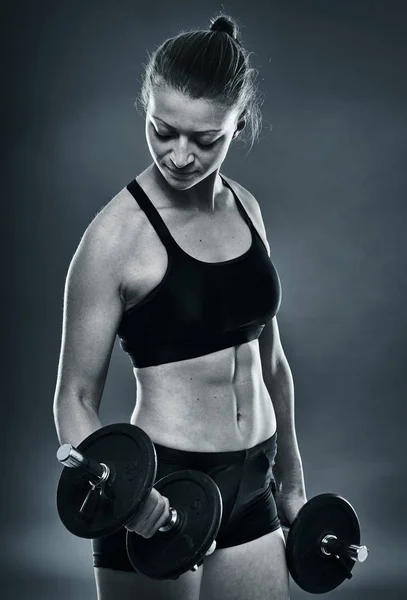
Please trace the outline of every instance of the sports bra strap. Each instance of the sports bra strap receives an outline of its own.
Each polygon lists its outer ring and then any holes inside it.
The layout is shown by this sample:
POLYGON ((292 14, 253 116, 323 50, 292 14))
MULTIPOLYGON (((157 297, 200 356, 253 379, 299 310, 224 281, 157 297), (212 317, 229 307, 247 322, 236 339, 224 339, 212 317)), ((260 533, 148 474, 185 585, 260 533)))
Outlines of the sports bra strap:
POLYGON ((164 221, 155 207, 142 188, 135 179, 131 183, 126 186, 128 190, 137 202, 146 215, 165 247, 172 246, 173 248, 177 246, 164 221))

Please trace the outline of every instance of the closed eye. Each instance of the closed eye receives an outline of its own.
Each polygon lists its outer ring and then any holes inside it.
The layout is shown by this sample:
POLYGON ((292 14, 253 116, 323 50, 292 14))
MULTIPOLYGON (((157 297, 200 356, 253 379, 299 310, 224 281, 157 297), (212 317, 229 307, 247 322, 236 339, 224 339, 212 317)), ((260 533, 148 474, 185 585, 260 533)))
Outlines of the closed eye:
MULTIPOLYGON (((196 140, 195 139, 195 143, 199 146, 203 148, 209 148, 213 146, 217 143, 218 140, 215 141, 210 143, 202 143, 196 140)), ((165 135, 158 133, 153 127, 153 132, 156 137, 160 139, 169 139, 175 136, 171 135, 165 135)))

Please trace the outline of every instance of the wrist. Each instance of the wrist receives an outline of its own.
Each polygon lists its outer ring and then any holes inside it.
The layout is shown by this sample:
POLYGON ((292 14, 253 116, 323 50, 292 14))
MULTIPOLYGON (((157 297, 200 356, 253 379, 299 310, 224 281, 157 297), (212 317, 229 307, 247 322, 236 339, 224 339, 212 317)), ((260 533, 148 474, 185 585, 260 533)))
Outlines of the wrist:
POLYGON ((278 488, 277 486, 277 490, 276 490, 274 495, 279 497, 281 499, 288 499, 293 497, 294 496, 298 498, 303 499, 307 502, 307 496, 305 488, 294 487, 288 488, 278 488))

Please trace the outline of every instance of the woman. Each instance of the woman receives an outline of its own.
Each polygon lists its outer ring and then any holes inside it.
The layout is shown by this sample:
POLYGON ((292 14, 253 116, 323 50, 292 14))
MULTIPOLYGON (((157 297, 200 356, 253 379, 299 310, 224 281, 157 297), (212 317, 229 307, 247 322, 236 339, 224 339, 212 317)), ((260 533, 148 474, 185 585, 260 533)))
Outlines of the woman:
MULTIPOLYGON (((125 550, 126 529, 93 542, 95 574, 99 600, 162 599, 187 600, 289 598, 284 539, 277 513, 290 523, 306 500, 301 460, 295 434, 292 376, 280 342, 276 317, 281 295, 279 279, 272 262, 259 205, 247 189, 218 173, 233 139, 250 126, 253 140, 260 123, 259 98, 247 52, 241 46, 234 21, 225 15, 213 20, 209 31, 185 32, 163 43, 153 54, 146 69, 141 97, 146 119, 146 140, 154 162, 104 207, 85 232, 69 268, 66 285, 61 355, 54 404, 55 421, 60 443, 78 444, 101 426, 98 410, 116 334, 132 360, 137 386, 137 402, 130 422, 144 429, 155 444, 158 461, 157 480, 175 470, 190 468, 207 472, 217 482, 223 498, 223 516, 216 549, 196 572, 189 572, 174 581, 155 581, 133 571, 125 550)), ((149 538, 165 523, 169 515, 169 501, 153 490, 146 505, 127 528, 149 538)))

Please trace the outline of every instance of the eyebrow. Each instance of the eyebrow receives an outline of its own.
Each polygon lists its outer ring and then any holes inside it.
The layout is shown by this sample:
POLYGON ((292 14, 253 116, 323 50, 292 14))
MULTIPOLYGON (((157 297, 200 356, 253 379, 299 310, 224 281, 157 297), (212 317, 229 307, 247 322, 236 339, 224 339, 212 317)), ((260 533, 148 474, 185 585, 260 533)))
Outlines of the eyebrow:
MULTIPOLYGON (((221 129, 212 129, 203 131, 198 131, 192 132, 198 135, 200 135, 208 133, 216 133, 222 131, 221 129)), ((175 130, 176 129, 161 119, 157 117, 154 115, 152 115, 152 117, 161 122, 170 129, 173 130, 175 130)))

